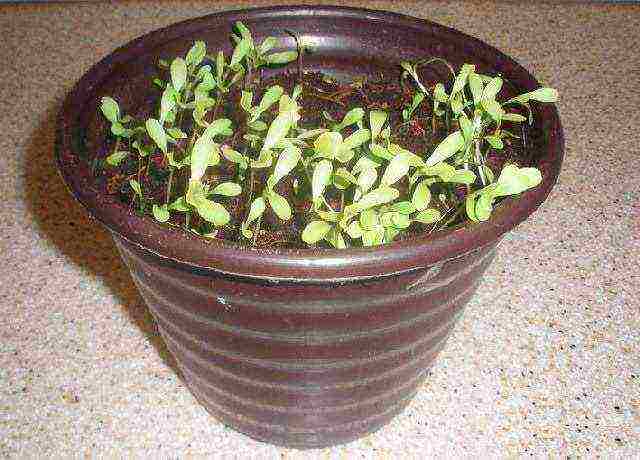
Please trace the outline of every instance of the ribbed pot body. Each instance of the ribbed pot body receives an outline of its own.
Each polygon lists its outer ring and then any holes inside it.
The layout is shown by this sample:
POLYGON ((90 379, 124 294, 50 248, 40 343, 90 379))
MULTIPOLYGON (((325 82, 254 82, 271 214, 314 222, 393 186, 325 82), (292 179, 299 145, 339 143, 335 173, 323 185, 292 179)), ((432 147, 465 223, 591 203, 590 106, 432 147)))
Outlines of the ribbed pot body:
POLYGON ((308 283, 276 282, 218 275, 163 262, 116 236, 115 241, 170 350, 174 355, 191 391, 210 412, 225 423, 255 438, 289 446, 318 447, 349 441, 379 428, 402 410, 412 398, 437 354, 442 347, 494 255, 494 244, 424 269, 362 281, 308 283))

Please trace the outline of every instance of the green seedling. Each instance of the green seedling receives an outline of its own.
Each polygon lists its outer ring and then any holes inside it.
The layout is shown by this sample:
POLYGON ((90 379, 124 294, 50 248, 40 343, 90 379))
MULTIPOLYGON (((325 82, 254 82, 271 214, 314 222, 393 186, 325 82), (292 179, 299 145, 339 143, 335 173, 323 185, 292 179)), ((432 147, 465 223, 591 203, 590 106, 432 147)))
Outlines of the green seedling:
MULTIPOLYGON (((538 169, 509 164, 497 174, 487 164, 487 155, 504 150, 517 136, 513 129, 533 120, 532 103, 554 103, 559 95, 552 88, 542 88, 503 100, 503 77, 478 73, 474 64, 464 64, 458 70, 441 58, 401 63, 403 79, 410 82, 414 92, 410 104, 396 113, 369 107, 347 107, 342 118, 325 112, 319 125, 311 126, 304 122, 303 85, 298 83, 289 95, 281 85, 257 88, 259 72, 266 66, 287 64, 298 59, 298 51, 286 51, 278 39, 269 36, 257 44, 248 28, 239 21, 235 27, 233 54, 227 59, 221 50, 209 56, 205 42, 197 41, 184 55, 160 61, 161 74, 152 81, 160 89, 157 106, 143 121, 124 114, 116 99, 103 96, 99 108, 109 124, 109 133, 115 140, 112 150, 100 161, 105 167, 125 170, 131 202, 137 204, 137 211, 151 215, 161 224, 182 227, 205 238, 216 238, 228 229, 250 244, 256 244, 267 222, 302 223, 298 241, 312 247, 369 247, 393 242, 406 232, 433 231, 459 222, 465 213, 472 225, 488 220, 500 199, 524 193, 542 182, 542 175, 538 169), (414 152, 404 147, 401 126, 412 120, 420 107, 421 113, 430 109, 434 148, 414 152), (445 65, 451 74, 451 80, 428 85, 421 79, 427 65, 445 65), (165 179, 164 190, 148 176, 150 167, 153 175, 165 179)), ((361 90, 364 84, 351 86, 361 90)))

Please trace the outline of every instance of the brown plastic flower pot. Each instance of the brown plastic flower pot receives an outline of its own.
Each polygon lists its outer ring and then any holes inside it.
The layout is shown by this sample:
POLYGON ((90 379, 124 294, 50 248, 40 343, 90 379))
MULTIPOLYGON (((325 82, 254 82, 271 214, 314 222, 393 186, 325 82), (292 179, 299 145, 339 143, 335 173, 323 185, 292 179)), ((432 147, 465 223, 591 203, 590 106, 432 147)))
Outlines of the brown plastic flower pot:
POLYGON ((540 87, 530 73, 496 49, 462 33, 426 21, 390 13, 337 7, 284 7, 225 12, 183 22, 141 37, 110 54, 86 73, 66 99, 58 121, 57 160, 62 176, 75 197, 110 231, 170 350, 174 355, 194 396, 218 419, 255 438, 283 445, 307 448, 343 443, 378 429, 402 411, 418 389, 430 365, 442 347, 492 259, 501 236, 530 215, 548 195, 559 173, 564 148, 562 127, 554 105, 534 106, 535 121, 528 134, 527 156, 543 173, 543 184, 519 197, 502 201, 489 221, 369 249, 327 250, 250 250, 222 240, 205 240, 137 216, 116 200, 98 192, 86 158, 106 143, 98 108, 101 96, 112 95, 127 109, 146 105, 157 59, 185 52, 196 38, 205 40, 210 48, 230 51, 229 32, 234 21, 243 20, 260 39, 271 34, 295 44, 285 30, 295 31, 313 51, 304 58, 304 67, 344 77, 396 71, 399 60, 441 55, 456 65, 472 61, 481 72, 501 73, 508 82, 507 97, 540 87))

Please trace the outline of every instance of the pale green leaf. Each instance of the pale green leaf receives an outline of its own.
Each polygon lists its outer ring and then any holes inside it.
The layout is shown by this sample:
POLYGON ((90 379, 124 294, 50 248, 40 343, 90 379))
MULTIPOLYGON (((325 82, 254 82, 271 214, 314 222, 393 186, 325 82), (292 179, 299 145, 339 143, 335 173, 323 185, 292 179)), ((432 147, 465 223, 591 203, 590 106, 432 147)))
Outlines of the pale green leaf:
POLYGON ((362 211, 379 205, 388 203, 393 201, 399 197, 399 191, 390 187, 380 187, 373 190, 364 195, 360 200, 353 205, 357 210, 362 211))
POLYGON ((359 173, 357 183, 363 193, 366 193, 373 185, 377 179, 378 175, 376 169, 372 168, 365 168, 359 173))
POLYGON ((200 201, 206 199, 206 193, 203 185, 197 180, 190 179, 185 197, 186 202, 190 205, 196 207, 200 201))
POLYGON ((250 31, 244 23, 240 21, 236 21, 235 26, 235 27, 241 35, 242 38, 245 38, 251 41, 253 41, 252 36, 250 31))
POLYGON ((371 153, 377 157, 387 160, 392 160, 395 156, 391 153, 390 153, 388 149, 378 144, 372 144, 371 143, 370 148, 371 153))
POLYGON ((256 121, 260 117, 263 112, 267 110, 276 103, 280 100, 284 92, 283 87, 275 85, 267 89, 262 98, 258 106, 253 110, 251 121, 256 121))
POLYGON ((252 46, 252 41, 246 37, 243 37, 237 44, 234 49, 231 59, 230 63, 230 67, 234 67, 238 65, 245 57, 250 51, 252 46))
POLYGON ((278 111, 280 113, 287 111, 299 111, 299 106, 296 100, 292 99, 289 95, 284 94, 280 97, 278 111))
POLYGON ((480 222, 476 214, 475 209, 477 193, 473 193, 466 196, 465 201, 465 208, 467 216, 469 219, 475 222, 480 222))
POLYGON ((191 155, 191 179, 198 181, 203 177, 207 168, 211 162, 211 155, 215 148, 215 144, 210 137, 205 136, 201 136, 194 144, 191 155))
POLYGON ((335 159, 344 164, 350 162, 353 158, 355 154, 354 150, 347 149, 343 148, 340 148, 336 154, 335 159))
POLYGON ((478 105, 482 98, 483 86, 482 80, 475 72, 471 72, 468 77, 468 82, 474 103, 474 105, 478 105))
POLYGON ((271 150, 261 150, 257 160, 251 160, 250 163, 251 167, 257 169, 267 168, 270 167, 273 161, 273 155, 271 150))
POLYGON ((160 124, 164 124, 165 121, 170 112, 175 108, 176 104, 176 93, 172 85, 168 85, 163 92, 161 99, 159 119, 160 124))
POLYGON ((408 121, 412 116, 415 111, 425 98, 425 93, 419 91, 414 93, 411 104, 408 108, 403 109, 402 116, 404 121, 408 121))
POLYGON ((369 140, 371 136, 369 129, 358 129, 351 135, 344 139, 340 148, 344 150, 351 150, 356 148, 360 146, 369 140))
POLYGON ((224 158, 231 162, 238 164, 241 168, 246 169, 248 166, 248 160, 240 153, 236 151, 225 145, 223 145, 221 151, 224 158))
POLYGON ((485 101, 495 101, 495 98, 502 88, 503 82, 502 78, 498 77, 494 77, 487 84, 484 88, 482 98, 485 101))
POLYGON ((224 118, 214 120, 207 128, 206 128, 201 137, 205 137, 211 139, 217 136, 224 135, 228 135, 231 128, 232 124, 231 120, 224 118))
POLYGON ((478 168, 481 168, 488 183, 493 183, 495 179, 495 175, 493 172, 491 168, 485 165, 482 165, 478 168))
POLYGON ((290 219, 292 215, 291 207, 285 198, 275 192, 271 191, 272 192, 267 193, 267 198, 272 209, 277 216, 282 220, 286 221, 290 219))
POLYGON ((411 224, 411 221, 408 215, 397 212, 392 212, 392 222, 393 226, 399 229, 404 229, 408 228, 411 224))
POLYGON ((170 215, 166 204, 164 205, 159 206, 155 203, 152 208, 152 212, 155 219, 158 221, 163 223, 168 221, 170 217, 170 215))
POLYGON ((344 240, 343 236, 341 232, 337 227, 333 227, 328 233, 325 237, 325 240, 329 242, 331 245, 337 249, 346 249, 346 244, 344 240))
POLYGON ((176 92, 180 93, 185 85, 187 76, 187 68, 185 60, 179 57, 172 61, 170 69, 171 79, 172 85, 176 92))
POLYGON ((480 221, 484 221, 488 220, 493 210, 494 195, 487 193, 481 193, 475 205, 475 212, 476 218, 480 221))
POLYGON ((363 230, 359 222, 354 220, 347 226, 346 231, 350 238, 354 239, 358 239, 362 237, 363 230))
POLYGON ((120 122, 116 122, 111 124, 111 132, 116 136, 128 138, 131 134, 131 130, 126 129, 120 122))
POLYGON ((111 123, 115 123, 119 121, 120 115, 120 110, 118 104, 115 100, 110 97, 103 97, 101 100, 101 110, 104 115, 111 123))
POLYGON ((374 169, 379 167, 381 164, 368 157, 362 155, 356 162, 351 172, 355 175, 362 171, 366 169, 374 169))
POLYGON ((380 217, 378 213, 377 213, 375 209, 366 209, 360 214, 359 219, 360 225, 363 229, 368 230, 372 229, 380 224, 380 217))
POLYGON ((116 151, 107 157, 106 160, 107 163, 112 166, 116 166, 120 164, 124 158, 125 159, 129 154, 129 151, 116 151))
POLYGON ((542 179, 540 171, 536 168, 526 167, 528 168, 520 168, 513 164, 509 164, 503 168, 497 182, 497 186, 493 194, 495 196, 505 196, 519 194, 526 190, 534 187, 541 183, 542 179))
POLYGON ((461 97, 459 92, 459 94, 455 95, 451 101, 450 102, 451 109, 454 115, 459 115, 463 110, 463 105, 461 97))
POLYGON ((412 167, 420 168, 425 166, 425 163, 423 159, 417 155, 409 151, 394 143, 390 143, 388 149, 391 154, 395 157, 401 157, 412 167))
POLYGON ((530 100, 534 100, 539 102, 548 103, 552 103, 557 102, 558 98, 558 91, 555 89, 547 87, 543 87, 538 89, 531 92, 525 93, 516 97, 511 99, 510 101, 516 101, 524 104, 530 100))
POLYGON ((206 45, 204 41, 195 41, 193 45, 188 52, 185 59, 186 63, 194 67, 200 64, 203 60, 206 54, 206 45))
POLYGON ((454 174, 449 178, 448 182, 465 184, 469 185, 473 184, 476 180, 476 176, 474 172, 470 170, 463 169, 459 170, 456 170, 454 174))
POLYGON ((316 153, 320 156, 324 158, 331 159, 335 158, 335 157, 343 143, 343 139, 341 133, 332 131, 330 132, 326 132, 322 134, 318 137, 314 143, 314 149, 316 153))
POLYGON ((202 199, 197 202, 196 207, 198 214, 205 220, 217 226, 225 226, 230 220, 230 215, 226 209, 220 204, 210 200, 202 199))
POLYGON ((191 209, 186 201, 185 197, 183 196, 179 196, 173 203, 169 204, 168 209, 169 210, 173 210, 181 212, 187 212, 191 209))
POLYGON ((265 56, 265 61, 270 64, 284 64, 295 61, 298 57, 298 51, 285 51, 283 52, 273 53, 265 56))
POLYGON ((356 107, 347 112, 344 117, 342 121, 335 128, 335 130, 339 131, 347 127, 357 123, 361 121, 364 116, 364 110, 360 107, 356 107))
POLYGON ((270 37, 265 38, 261 44, 260 44, 258 52, 262 55, 266 53, 278 45, 278 39, 274 37, 270 36, 270 37))
POLYGON ((284 138, 297 120, 299 115, 294 111, 285 111, 278 114, 278 115, 270 125, 265 138, 262 150, 269 150, 272 148, 284 138))
POLYGON ((452 156, 464 147, 464 137, 459 130, 450 134, 437 146, 432 154, 426 161, 426 166, 432 166, 445 160, 452 156))
POLYGON ((386 227, 384 230, 384 242, 388 243, 393 241, 395 237, 400 234, 400 230, 394 227, 386 227))
POLYGON ((178 128, 174 127, 166 128, 166 132, 171 138, 176 140, 181 139, 185 139, 187 138, 187 134, 185 132, 178 128))
POLYGON ((391 205, 389 209, 392 211, 394 211, 398 212, 402 214, 406 214, 408 215, 416 211, 415 207, 411 201, 401 201, 403 202, 398 202, 391 205))
POLYGON ((141 186, 140 185, 138 181, 134 179, 130 179, 129 182, 131 188, 132 188, 136 195, 141 196, 142 196, 141 186))
POLYGON ((462 91, 467 82, 467 80, 470 74, 475 71, 475 66, 470 64, 463 64, 458 74, 455 79, 451 92, 451 97, 452 97, 462 91))
POLYGON ((408 159, 401 155, 397 155, 391 160, 386 169, 381 179, 381 186, 388 186, 392 185, 402 178, 402 177, 406 176, 409 171, 410 167, 408 159))
POLYGON ((358 181, 356 177, 352 174, 345 168, 343 167, 339 167, 334 173, 334 179, 339 178, 346 184, 344 188, 346 188, 346 185, 350 184, 357 185, 358 181))
POLYGON ((291 172, 296 167, 302 156, 301 150, 295 146, 291 145, 286 148, 280 153, 272 174, 273 185, 274 185, 291 172))
POLYGON ((439 210, 433 208, 429 208, 424 210, 420 212, 415 216, 415 220, 422 223, 427 224, 435 223, 441 219, 441 214, 439 210))
POLYGON ((378 110, 374 110, 369 113, 369 118, 371 133, 371 138, 375 141, 381 132, 382 128, 388 117, 388 112, 378 110))
POLYGON ((293 89, 291 98, 294 100, 296 100, 298 99, 301 94, 302 96, 303 89, 301 85, 300 84, 296 84, 293 89))
POLYGON ((368 247, 373 246, 380 245, 384 243, 385 230, 383 226, 376 229, 368 231, 364 231, 362 237, 363 246, 368 247))
POLYGON ((434 93, 433 95, 435 100, 441 103, 445 103, 448 102, 449 98, 442 83, 437 83, 434 88, 434 93))
POLYGON ((316 164, 313 171, 312 180, 312 196, 315 203, 323 194, 326 187, 330 182, 333 169, 333 166, 331 162, 327 160, 322 160, 316 164))
POLYGON ((455 173, 455 168, 444 161, 431 166, 420 169, 421 174, 429 176, 436 176, 440 177, 444 181, 448 181, 455 173))
POLYGON ((255 120, 257 121, 247 123, 247 128, 252 131, 261 132, 265 131, 268 129, 268 125, 264 122, 261 120, 255 120))
POLYGON ((321 209, 316 209, 315 212, 320 218, 328 222, 338 222, 339 218, 340 218, 340 214, 335 212, 331 210, 327 211, 319 210, 321 209))
POLYGON ((163 127, 158 120, 151 118, 146 121, 146 128, 147 132, 151 138, 160 149, 162 152, 167 153, 167 137, 165 131, 163 127))
POLYGON ((423 180, 418 184, 414 190, 412 197, 412 203, 418 211, 422 211, 428 208, 428 206, 431 201, 431 192, 429 186, 430 185, 428 180, 423 180))
POLYGON ((513 113, 503 113, 501 119, 506 121, 517 122, 523 122, 527 120, 527 118, 519 114, 513 113))
POLYGON ((503 149, 504 145, 502 140, 500 136, 493 134, 495 135, 490 135, 485 137, 485 140, 495 149, 499 149, 497 150, 503 149))
POLYGON ((502 120, 504 114, 504 110, 499 103, 494 100, 488 100, 484 99, 481 103, 482 108, 496 121, 502 120))
POLYGON ((224 53, 223 51, 219 51, 217 54, 216 59, 216 79, 219 85, 222 82, 225 64, 225 60, 224 53))
POLYGON ((245 111, 250 112, 252 108, 253 94, 253 92, 249 91, 244 91, 243 89, 240 101, 240 105, 245 111))
POLYGON ((474 134, 474 130, 473 123, 469 119, 463 111, 458 119, 459 124, 466 142, 469 143, 473 140, 474 134))
POLYGON ((395 213, 396 214, 398 213, 396 212, 384 212, 384 213, 380 215, 380 224, 384 227, 388 227, 393 226, 393 222, 392 219, 395 213))
POLYGON ((266 209, 266 205, 263 197, 257 197, 252 203, 250 207, 249 213, 245 222, 246 227, 247 226, 259 218, 263 214, 266 209))
POLYGON ((310 244, 314 244, 323 239, 329 232, 333 228, 330 224, 324 221, 320 220, 316 220, 310 222, 303 231, 302 235, 302 239, 305 243, 310 244))
POLYGON ((297 136, 297 139, 304 140, 316 137, 328 131, 324 128, 317 128, 319 129, 305 130, 297 136))
POLYGON ((242 191, 241 186, 235 183, 231 182, 225 182, 219 184, 213 189, 211 193, 215 195, 219 195, 226 196, 230 197, 239 195, 242 191))

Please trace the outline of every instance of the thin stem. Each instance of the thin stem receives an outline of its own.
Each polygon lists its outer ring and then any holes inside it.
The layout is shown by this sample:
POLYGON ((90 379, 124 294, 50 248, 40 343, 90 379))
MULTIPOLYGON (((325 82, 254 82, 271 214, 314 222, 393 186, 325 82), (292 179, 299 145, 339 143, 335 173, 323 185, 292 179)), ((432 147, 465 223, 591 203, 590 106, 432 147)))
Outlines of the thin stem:
POLYGON ((170 198, 172 186, 173 177, 175 168, 171 167, 170 166, 170 170, 166 191, 166 196, 165 203, 168 205, 170 201, 170 198))
POLYGON ((453 77, 455 79, 456 73, 455 75, 455 71, 449 62, 442 58, 436 57, 432 57, 434 58, 428 58, 424 60, 420 61, 419 61, 414 65, 414 69, 417 71, 418 66, 423 66, 428 65, 434 62, 438 62, 443 64, 447 66, 453 77))
POLYGON ((258 235, 260 231, 261 223, 262 219, 262 215, 260 215, 257 220, 253 233, 252 242, 252 246, 256 246, 258 235))
POLYGON ((138 163, 137 180, 140 185, 141 183, 141 173, 143 168, 142 165, 142 158, 140 157, 138 157, 138 163))
POLYGON ((475 152, 476 162, 478 165, 478 170, 483 186, 486 186, 486 180, 483 168, 484 163, 483 160, 480 149, 480 140, 478 140, 474 143, 475 145, 475 152))
POLYGON ((297 62, 297 67, 298 79, 301 83, 303 74, 302 73, 302 58, 304 50, 300 43, 298 36, 293 31, 285 29, 285 33, 291 35, 295 40, 298 53, 297 62))
POLYGON ((254 171, 252 167, 250 170, 249 179, 249 187, 248 198, 247 203, 252 203, 253 193, 254 171))
POLYGON ((457 217, 461 212, 463 208, 462 204, 459 208, 457 208, 455 213, 451 215, 451 217, 442 225, 441 225, 439 229, 445 228, 451 224, 457 217))

